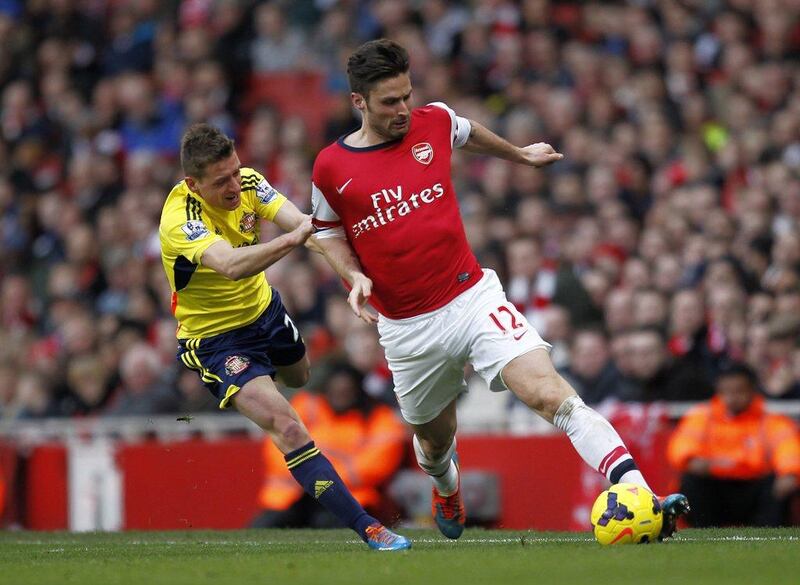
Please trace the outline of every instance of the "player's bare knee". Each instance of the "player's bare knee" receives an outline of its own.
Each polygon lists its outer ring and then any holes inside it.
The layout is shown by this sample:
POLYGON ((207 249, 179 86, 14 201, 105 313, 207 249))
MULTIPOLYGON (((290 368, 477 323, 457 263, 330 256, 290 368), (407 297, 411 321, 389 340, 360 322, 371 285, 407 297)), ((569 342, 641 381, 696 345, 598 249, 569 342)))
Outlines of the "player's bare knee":
POLYGON ((304 427, 293 419, 289 418, 279 422, 274 430, 275 433, 279 435, 283 444, 293 448, 298 448, 308 443, 311 439, 304 427))
POLYGON ((566 397, 574 393, 571 388, 557 373, 553 372, 531 378, 522 391, 516 393, 519 398, 531 409, 546 416, 552 417, 566 397))
POLYGON ((420 445, 425 455, 428 459, 436 461, 445 456, 449 450, 452 444, 452 438, 449 439, 420 441, 420 445))

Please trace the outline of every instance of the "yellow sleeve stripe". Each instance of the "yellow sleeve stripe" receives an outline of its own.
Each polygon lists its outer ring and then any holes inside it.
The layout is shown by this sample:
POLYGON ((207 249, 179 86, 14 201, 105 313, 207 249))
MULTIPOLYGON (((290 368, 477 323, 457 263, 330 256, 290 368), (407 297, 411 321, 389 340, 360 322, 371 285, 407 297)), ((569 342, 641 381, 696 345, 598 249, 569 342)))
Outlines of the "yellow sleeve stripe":
POLYGON ((287 462, 287 466, 290 470, 296 467, 311 458, 321 453, 318 448, 314 447, 295 457, 287 462))

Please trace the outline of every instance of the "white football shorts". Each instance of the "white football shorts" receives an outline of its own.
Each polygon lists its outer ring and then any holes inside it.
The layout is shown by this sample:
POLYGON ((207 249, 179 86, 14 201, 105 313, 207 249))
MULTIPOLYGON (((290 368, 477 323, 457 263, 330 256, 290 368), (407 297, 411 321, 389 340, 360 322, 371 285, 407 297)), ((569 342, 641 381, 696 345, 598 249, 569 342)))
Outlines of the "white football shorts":
POLYGON ((484 269, 484 275, 479 282, 443 307, 431 312, 409 318, 394 320, 380 315, 378 325, 380 341, 393 377, 396 394, 403 418, 411 424, 422 424, 433 420, 446 406, 465 390, 464 369, 468 361, 493 390, 506 390, 499 373, 511 360, 534 349, 551 347, 507 299, 495 271, 484 269))

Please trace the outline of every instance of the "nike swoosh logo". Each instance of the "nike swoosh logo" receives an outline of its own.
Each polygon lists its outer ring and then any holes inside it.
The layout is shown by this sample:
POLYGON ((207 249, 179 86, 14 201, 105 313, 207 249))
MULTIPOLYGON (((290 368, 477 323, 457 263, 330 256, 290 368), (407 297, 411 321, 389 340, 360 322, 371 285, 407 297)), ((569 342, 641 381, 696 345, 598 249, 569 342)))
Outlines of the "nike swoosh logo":
POLYGON ((349 184, 353 179, 351 177, 349 180, 344 183, 341 187, 337 187, 336 190, 341 195, 344 190, 349 184))
POLYGON ((526 329, 525 331, 518 335, 514 335, 514 340, 518 340, 522 338, 526 333, 527 335, 528 330, 526 329))
POLYGON ((616 543, 626 536, 633 536, 633 530, 631 527, 627 527, 621 531, 611 542, 610 544, 614 544, 616 543))

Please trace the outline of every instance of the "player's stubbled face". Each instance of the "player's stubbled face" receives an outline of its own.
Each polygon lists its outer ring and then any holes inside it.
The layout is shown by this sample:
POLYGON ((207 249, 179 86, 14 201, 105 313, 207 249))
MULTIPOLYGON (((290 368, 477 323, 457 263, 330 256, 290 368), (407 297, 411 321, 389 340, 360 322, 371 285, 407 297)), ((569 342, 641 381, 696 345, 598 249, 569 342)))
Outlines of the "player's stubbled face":
POLYGON ((370 92, 366 101, 366 110, 365 114, 368 124, 373 131, 387 140, 394 140, 402 137, 409 131, 411 115, 410 108, 412 89, 409 74, 405 73, 392 78, 382 80, 375 84, 370 92))
POLYGON ((241 190, 240 161, 235 151, 229 157, 207 166, 202 179, 194 179, 194 190, 211 206, 228 210, 236 210, 241 203, 241 190))

